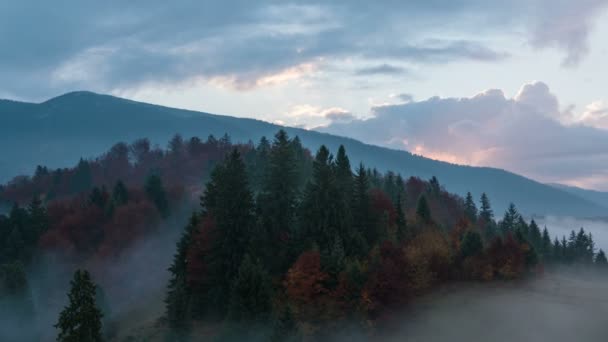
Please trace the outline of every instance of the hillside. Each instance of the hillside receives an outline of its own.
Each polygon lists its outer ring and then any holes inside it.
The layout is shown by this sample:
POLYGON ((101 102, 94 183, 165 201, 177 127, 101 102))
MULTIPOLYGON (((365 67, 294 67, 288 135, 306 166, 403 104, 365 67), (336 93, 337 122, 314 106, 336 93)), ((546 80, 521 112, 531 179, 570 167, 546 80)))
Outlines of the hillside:
MULTIPOLYGON (((2 100, 0 104, 0 182, 6 182, 15 175, 32 173, 36 165, 43 164, 52 167, 64 167, 74 165, 80 157, 94 157, 105 151, 117 141, 131 142, 138 138, 147 137, 154 143, 163 144, 175 133, 179 133, 185 137, 230 134, 234 141, 257 141, 262 136, 271 136, 281 127, 263 121, 225 116, 153 105, 87 92, 73 92, 36 104, 2 100)), ((437 176, 450 192, 461 194, 471 191, 477 199, 482 192, 488 193, 498 214, 514 201, 527 215, 559 214, 582 217, 603 216, 608 210, 600 204, 572 193, 499 169, 461 166, 427 159, 407 152, 368 145, 352 139, 296 128, 285 128, 290 135, 300 137, 304 146, 314 150, 323 143, 334 152, 341 143, 348 150, 354 165, 364 160, 367 166, 375 167, 382 171, 390 169, 408 176, 430 177, 437 176)))

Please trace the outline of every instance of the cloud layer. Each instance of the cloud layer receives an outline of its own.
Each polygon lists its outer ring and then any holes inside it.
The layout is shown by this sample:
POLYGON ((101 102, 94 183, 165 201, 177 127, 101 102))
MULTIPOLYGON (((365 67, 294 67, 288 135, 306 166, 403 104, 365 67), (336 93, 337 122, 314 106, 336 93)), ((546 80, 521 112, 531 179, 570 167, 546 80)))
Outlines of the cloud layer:
POLYGON ((564 64, 576 64, 588 51, 587 38, 596 14, 606 5, 607 0, 586 0, 574 2, 565 0, 516 0, 503 4, 479 0, 375 2, 338 0, 330 3, 308 0, 287 3, 273 0, 183 1, 172 3, 158 0, 126 3, 121 1, 81 2, 59 0, 53 2, 5 1, 0 4, 0 47, 0 78, 7 81, 0 86, 0 93, 26 99, 39 99, 77 88, 105 91, 130 88, 145 84, 172 84, 201 79, 242 90, 274 85, 311 74, 324 64, 356 59, 373 66, 352 69, 355 75, 399 74, 408 70, 403 63, 447 63, 459 60, 494 61, 506 58, 511 54, 486 43, 494 31, 523 31, 528 42, 538 48, 556 48, 565 52, 564 64))
POLYGON ((589 106, 583 115, 572 114, 572 109, 560 111, 560 104, 547 85, 541 82, 525 84, 513 98, 507 98, 501 90, 489 90, 468 98, 432 98, 422 101, 376 107, 372 109, 373 117, 366 120, 355 120, 347 123, 334 122, 321 130, 351 137, 373 143, 408 150, 421 155, 450 162, 483 166, 493 166, 513 171, 545 182, 558 182, 608 191, 608 131, 601 129, 605 123, 606 109, 597 104, 589 106))

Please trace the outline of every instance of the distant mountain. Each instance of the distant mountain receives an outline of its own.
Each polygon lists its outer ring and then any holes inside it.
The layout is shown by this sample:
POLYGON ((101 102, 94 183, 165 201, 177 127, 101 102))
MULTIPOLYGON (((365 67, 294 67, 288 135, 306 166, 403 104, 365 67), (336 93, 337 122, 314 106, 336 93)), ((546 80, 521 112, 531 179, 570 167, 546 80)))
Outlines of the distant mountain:
POLYGON ((550 184, 550 185, 559 189, 570 193, 582 198, 600 205, 604 207, 608 207, 608 192, 605 192, 592 190, 555 183, 550 184))
MULTIPOLYGON (((278 130, 283 127, 258 120, 232 117, 159 106, 88 92, 72 92, 38 104, 0 100, 0 182, 6 182, 15 175, 32 173, 36 165, 40 164, 52 167, 64 167, 74 165, 80 157, 92 158, 102 153, 118 141, 131 142, 137 138, 148 137, 153 143, 164 144, 177 132, 185 137, 198 136, 203 138, 212 133, 217 137, 227 133, 236 141, 258 141, 261 136, 271 137, 278 130)), ((348 138, 296 128, 285 128, 291 136, 298 135, 304 145, 314 151, 323 143, 335 152, 341 143, 345 146, 354 166, 362 160, 367 166, 399 172, 404 176, 437 177, 447 190, 464 195, 470 190, 477 199, 483 191, 489 195, 498 217, 510 202, 516 203, 522 212, 531 215, 557 214, 581 217, 604 216, 608 213, 607 205, 599 205, 594 199, 579 193, 546 185, 500 169, 460 166, 416 156, 408 152, 370 145, 348 138)))

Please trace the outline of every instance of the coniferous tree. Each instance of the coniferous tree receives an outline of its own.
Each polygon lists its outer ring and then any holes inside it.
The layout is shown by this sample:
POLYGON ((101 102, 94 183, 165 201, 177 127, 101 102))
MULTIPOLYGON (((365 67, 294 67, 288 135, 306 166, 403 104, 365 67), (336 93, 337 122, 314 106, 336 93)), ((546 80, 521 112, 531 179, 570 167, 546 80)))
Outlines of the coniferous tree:
POLYGON ((223 316, 228 308, 230 292, 234 280, 237 276, 239 268, 248 249, 252 227, 254 204, 251 192, 249 188, 245 167, 238 150, 234 149, 226 158, 223 164, 217 166, 212 173, 211 180, 207 185, 201 200, 204 215, 208 215, 215 223, 214 228, 211 232, 211 242, 208 266, 209 283, 213 285, 209 292, 207 304, 219 314, 223 316))
POLYGON ((68 294, 69 303, 60 314, 58 322, 55 326, 59 331, 57 341, 74 342, 85 342, 102 341, 102 325, 101 320, 103 315, 96 305, 96 287, 92 280, 87 270, 77 270, 71 283, 71 288, 68 294))
POLYGON ((159 211, 162 217, 165 218, 169 216, 169 206, 167 196, 163 185, 160 176, 153 174, 148 177, 144 186, 146 194, 155 205, 159 211))
POLYGON ((500 227, 503 235, 507 235, 509 233, 514 233, 520 216, 514 204, 512 202, 506 211, 502 220, 500 223, 500 227))
POLYGON ((262 192, 258 199, 258 205, 260 209, 260 219, 262 240, 257 247, 257 254, 265 259, 265 264, 272 266, 270 270, 273 274, 285 271, 291 262, 287 255, 287 245, 284 240, 293 233, 296 216, 296 208, 299 196, 298 185, 298 172, 294 152, 287 134, 284 130, 280 130, 276 135, 270 152, 268 173, 263 185, 262 192))
POLYGON ((193 235, 199 222, 198 215, 194 214, 190 217, 190 221, 177 244, 177 251, 173 258, 173 262, 169 269, 170 275, 167 294, 165 299, 166 309, 166 316, 171 330, 170 339, 177 340, 182 340, 187 336, 189 329, 190 309, 189 311, 190 289, 187 282, 188 250, 192 242, 193 235))
POLYGON ((92 176, 89 162, 81 158, 75 170, 74 174, 71 178, 71 189, 73 193, 78 193, 88 191, 92 186, 92 176))
POLYGON ((601 249, 600 249, 595 257, 595 261, 594 259, 595 265, 596 265, 602 268, 608 268, 608 260, 603 250, 601 249))
POLYGON ((416 212, 417 216, 423 221, 421 222, 427 223, 431 221, 431 215, 429 206, 425 195, 421 195, 421 196, 418 200, 416 212))
POLYGON ((28 329, 34 312, 30 289, 23 264, 17 261, 12 263, 0 264, 0 315, 4 320, 8 317, 14 319, 13 323, 21 325, 16 329, 28 329))
POLYGON ((470 192, 468 192, 465 201, 464 210, 465 208, 465 215, 470 222, 474 223, 477 221, 477 217, 478 211, 472 196, 470 192))
POLYGON ((542 232, 541 253, 546 257, 550 257, 552 254, 552 247, 553 247, 549 233, 547 228, 545 227, 542 232))
POLYGON ((372 214, 370 208, 370 203, 369 188, 370 186, 367 172, 363 164, 360 164, 354 177, 353 196, 351 202, 351 210, 353 217, 353 223, 351 233, 345 244, 347 255, 358 255, 365 254, 368 246, 372 246, 376 242, 378 237, 376 232, 373 228, 373 223, 372 214))
POLYGON ((271 338, 271 342, 279 342, 290 341, 294 342, 299 341, 298 336, 298 332, 297 323, 294 317, 292 309, 289 305, 284 305, 279 315, 274 324, 273 331, 271 338))
POLYGON ((532 219, 529 226, 528 233, 528 237, 527 239, 537 250, 542 251, 543 249, 543 237, 539 227, 535 221, 536 220, 532 219))
POLYGON ((463 237, 460 248, 460 253, 463 258, 479 255, 483 250, 483 245, 481 237, 479 233, 471 231, 467 231, 463 237))
POLYGON ((337 188, 335 176, 333 168, 333 158, 325 146, 321 146, 315 157, 313 164, 313 176, 306 188, 301 208, 301 214, 300 221, 307 245, 306 248, 316 242, 323 252, 330 249, 336 236, 341 236, 345 232, 340 231, 340 220, 338 207, 335 201, 337 194, 337 188))
POLYGON ((112 194, 112 200, 114 205, 119 206, 123 205, 127 203, 129 198, 128 191, 125 185, 121 180, 117 181, 113 189, 112 194))
POLYGON ((492 222, 494 219, 494 214, 490 204, 490 201, 488 197, 485 193, 483 193, 480 200, 481 204, 479 215, 479 217, 483 219, 486 223, 492 222))
POLYGON ((239 269, 237 277, 231 290, 230 304, 229 309, 229 317, 232 321, 244 323, 262 323, 267 321, 270 316, 271 310, 272 291, 270 277, 264 268, 257 262, 255 262, 246 254, 239 269))
POLYGON ((397 240, 402 241, 408 238, 407 223, 404 212, 403 208, 402 199, 402 195, 400 191, 397 195, 396 207, 397 213, 396 218, 397 232, 396 230, 397 236, 397 240))

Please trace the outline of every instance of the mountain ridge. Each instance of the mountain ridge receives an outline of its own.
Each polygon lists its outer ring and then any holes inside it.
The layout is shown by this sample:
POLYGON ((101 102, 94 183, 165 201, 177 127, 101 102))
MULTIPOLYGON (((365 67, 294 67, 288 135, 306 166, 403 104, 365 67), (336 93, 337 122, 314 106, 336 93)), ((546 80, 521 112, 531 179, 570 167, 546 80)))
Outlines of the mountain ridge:
POLYGON ((437 176, 449 191, 463 195, 470 190, 477 199, 484 191, 491 197, 497 215, 501 215, 508 204, 513 201, 528 215, 560 214, 581 217, 605 216, 608 211, 608 203, 599 203, 577 194, 500 169, 488 167, 475 167, 448 163, 430 159, 404 151, 366 144, 351 138, 298 128, 286 127, 258 120, 162 106, 86 91, 77 91, 64 94, 40 103, 32 103, 7 100, 0 100, 0 155, 7 157, 0 161, 0 182, 4 182, 18 174, 30 174, 38 163, 52 167, 63 167, 75 164, 80 157, 94 158, 119 141, 130 142, 146 136, 155 144, 165 144, 176 132, 185 137, 229 134, 237 142, 257 141, 263 136, 270 137, 282 127, 292 136, 299 135, 303 144, 314 152, 323 143, 334 153, 340 145, 345 145, 354 166, 363 161, 368 167, 377 167, 380 171, 393 170, 407 177, 416 176, 423 178, 437 176))

